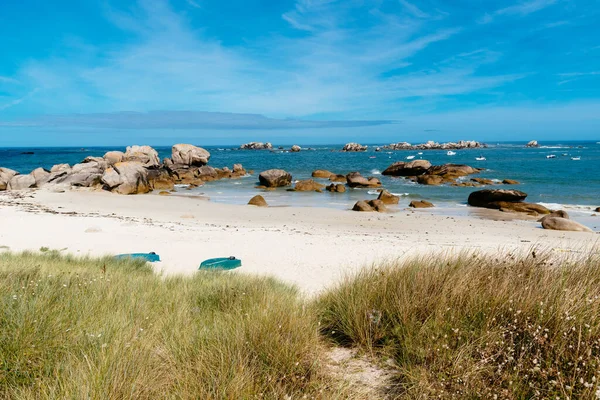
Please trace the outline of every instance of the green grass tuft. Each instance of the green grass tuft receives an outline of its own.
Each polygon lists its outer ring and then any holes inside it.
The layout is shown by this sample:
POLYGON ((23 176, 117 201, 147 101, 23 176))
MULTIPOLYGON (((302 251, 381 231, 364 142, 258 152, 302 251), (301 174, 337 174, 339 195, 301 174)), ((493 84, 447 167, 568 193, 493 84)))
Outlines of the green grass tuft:
POLYGON ((143 261, 69 257, 49 251, 42 254, 27 253, 17 254, 3 253, 0 259, 0 398, 25 399, 87 398, 96 399, 217 398, 233 399, 302 397, 335 398, 336 392, 319 373, 320 342, 316 318, 309 314, 295 289, 270 279, 223 273, 199 273, 193 277, 157 277, 143 261))
POLYGON ((595 399, 600 396, 600 261, 595 254, 576 260, 562 260, 555 262, 544 256, 493 258, 470 254, 457 257, 441 257, 420 258, 365 270, 322 296, 318 301, 323 333, 339 344, 356 346, 383 359, 391 356, 398 366, 392 395, 404 398, 498 398, 514 399, 549 398, 595 399))

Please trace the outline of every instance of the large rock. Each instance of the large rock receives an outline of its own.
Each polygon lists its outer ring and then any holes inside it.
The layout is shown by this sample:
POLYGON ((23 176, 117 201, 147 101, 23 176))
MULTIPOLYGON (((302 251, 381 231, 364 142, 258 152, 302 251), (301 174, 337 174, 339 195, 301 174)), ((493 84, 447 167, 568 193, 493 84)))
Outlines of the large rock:
POLYGON ((249 200, 248 205, 252 205, 262 207, 266 207, 269 205, 268 204, 264 198, 260 195, 256 195, 249 200))
POLYGON ((345 144, 343 148, 342 147, 342 151, 347 152, 355 152, 366 151, 368 147, 357 143, 352 143, 354 142, 345 144))
POLYGON ((325 188, 325 185, 318 183, 311 179, 297 182, 295 185, 294 190, 297 191, 319 191, 324 188, 325 188))
POLYGON ((88 157, 81 163, 73 165, 70 170, 56 171, 54 176, 49 179, 51 183, 67 187, 73 186, 78 187, 90 187, 101 183, 101 178, 108 165, 107 161, 99 157, 88 157))
POLYGON ((271 169, 260 173, 259 178, 260 184, 267 187, 277 187, 290 186, 292 179, 292 175, 285 171, 280 169, 271 169))
POLYGON ((342 193, 346 191, 346 189, 345 185, 339 183, 337 184, 333 183, 329 185, 326 187, 327 191, 332 192, 342 193))
POLYGON ((375 211, 380 212, 384 212, 387 210, 384 203, 380 200, 376 199, 374 200, 362 201, 358 201, 353 207, 352 211, 370 212, 375 211))
POLYGON ((469 205, 477 207, 483 207, 487 204, 495 202, 518 202, 523 201, 527 197, 526 193, 517 190, 507 189, 486 189, 473 192, 469 195, 468 202, 469 205))
POLYGON ((271 143, 267 142, 268 143, 256 142, 249 142, 251 143, 247 143, 240 146, 241 149, 252 150, 271 150, 273 147, 271 143))
POLYGON ((366 178, 362 176, 359 172, 352 172, 345 176, 348 184, 351 188, 375 188, 381 186, 381 182, 376 178, 372 177, 366 178))
POLYGON ((213 181, 219 179, 220 173, 217 169, 213 168, 212 166, 204 165, 196 170, 196 176, 202 180, 205 181, 213 181))
POLYGON ((124 161, 130 161, 137 162, 141 163, 143 167, 156 167, 160 165, 160 160, 157 151, 151 147, 146 145, 142 146, 135 145, 127 147, 125 154, 124 161))
POLYGON ((400 197, 392 194, 388 191, 386 190, 382 190, 378 196, 378 200, 380 200, 385 204, 398 204, 399 202, 400 197))
POLYGON ((115 164, 114 166, 107 169, 102 177, 102 182, 106 185, 107 189, 117 193, 126 195, 133 194, 148 193, 151 189, 147 177, 147 171, 141 163, 128 161, 115 164))
POLYGON ((445 182, 444 177, 443 177, 439 175, 431 175, 427 174, 425 175, 421 175, 417 176, 417 180, 416 178, 417 183, 424 185, 440 185, 445 182))
POLYGON ((374 211, 373 207, 370 206, 367 202, 368 201, 361 201, 363 200, 356 202, 352 209, 354 211, 366 212, 370 212, 374 211))
POLYGON ((37 168, 31 172, 31 174, 34 178, 36 182, 36 187, 41 187, 46 183, 48 182, 51 176, 51 172, 43 168, 37 168))
POLYGON ((126 157, 125 153, 124 153, 120 151, 108 151, 103 157, 105 161, 111 166, 117 163, 122 162, 124 161, 126 157))
POLYGON ((331 172, 327 170, 316 170, 312 172, 312 177, 316 178, 320 178, 329 179, 332 175, 336 175, 331 172))
POLYGON ((431 163, 426 160, 416 160, 408 162, 399 161, 401 162, 396 162, 391 165, 382 172, 383 175, 396 176, 416 176, 424 174, 431 167, 431 163))
POLYGON ((534 216, 548 214, 552 212, 545 207, 541 205, 533 203, 521 202, 510 202, 500 201, 496 202, 489 203, 487 208, 497 209, 504 212, 514 212, 525 213, 534 216))
POLYGON ((34 188, 36 186, 36 182, 35 177, 29 174, 27 175, 16 175, 12 177, 8 183, 7 190, 21 190, 30 188, 34 188))
POLYGON ((443 165, 435 166, 431 166, 426 172, 426 174, 431 175, 437 175, 441 176, 446 180, 453 180, 459 177, 465 176, 478 173, 482 170, 467 165, 457 164, 445 164, 443 165))
POLYGON ((566 219, 570 219, 570 217, 568 213, 566 211, 562 210, 555 210, 557 211, 552 211, 551 213, 546 215, 542 218, 537 221, 540 222, 540 223, 544 221, 545 219, 553 217, 557 217, 566 219))
POLYGON ((542 227, 545 229, 567 231, 590 232, 594 232, 590 228, 574 221, 565 218, 555 217, 549 217, 543 219, 542 223, 542 227))
POLYGON ((532 215, 545 214, 549 214, 551 211, 545 207, 538 204, 522 202, 527 196, 527 194, 517 190, 501 189, 493 190, 487 189, 471 193, 468 199, 468 204, 472 206, 494 209, 506 212, 513 212, 526 213, 532 215))
POLYGON ((346 183, 347 181, 347 180, 345 175, 337 174, 332 174, 329 178, 330 181, 333 182, 341 182, 346 183))
POLYGON ((52 173, 67 171, 69 171, 71 170, 71 166, 68 164, 57 164, 53 166, 52 167, 50 171, 52 173))
POLYGON ((293 145, 290 150, 292 152, 299 152, 301 151, 301 147, 297 145, 293 145))
POLYGON ((432 203, 425 200, 414 200, 410 202, 409 207, 416 208, 430 208, 435 206, 432 203))
POLYGON ((13 177, 19 174, 18 172, 7 168, 0 168, 0 191, 3 191, 7 189, 8 185, 8 184, 13 177))
POLYGON ((172 147, 172 160, 174 164, 184 165, 191 166, 196 166, 200 167, 205 165, 208 163, 211 156, 209 152, 202 148, 194 146, 190 144, 177 144, 172 147))
POLYGON ((147 177, 148 183, 153 190, 173 190, 175 182, 173 178, 168 171, 164 168, 160 168, 158 169, 151 169, 147 170, 147 177))

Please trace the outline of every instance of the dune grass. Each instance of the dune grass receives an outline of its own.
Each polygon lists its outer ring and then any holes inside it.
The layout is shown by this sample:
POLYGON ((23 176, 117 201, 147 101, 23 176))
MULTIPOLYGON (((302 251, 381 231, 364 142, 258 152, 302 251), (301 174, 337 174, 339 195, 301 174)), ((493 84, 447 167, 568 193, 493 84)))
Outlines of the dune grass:
POLYGON ((192 277, 161 277, 154 274, 143 262, 67 257, 60 256, 57 252, 49 251, 44 253, 0 254, 0 398, 17 399, 147 399, 170 398, 193 399, 232 399, 335 398, 344 394, 328 382, 319 372, 320 341, 316 317, 310 314, 295 289, 270 279, 223 273, 200 273, 192 277))
POLYGON ((391 356, 397 366, 393 391, 387 394, 392 398, 523 399, 599 399, 600 394, 600 261, 594 253, 576 259, 552 261, 547 257, 532 253, 523 257, 508 255, 502 258, 482 257, 475 254, 464 254, 458 257, 429 257, 368 269, 347 280, 317 300, 324 335, 341 345, 355 346, 384 360, 391 356))

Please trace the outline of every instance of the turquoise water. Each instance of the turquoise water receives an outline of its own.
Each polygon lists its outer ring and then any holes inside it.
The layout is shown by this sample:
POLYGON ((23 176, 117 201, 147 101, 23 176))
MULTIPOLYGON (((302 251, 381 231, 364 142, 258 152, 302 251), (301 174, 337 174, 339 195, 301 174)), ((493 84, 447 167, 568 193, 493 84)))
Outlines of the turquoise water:
MULTIPOLYGON (((383 176, 379 173, 393 162, 404 160, 410 155, 428 160, 434 164, 461 163, 486 169, 477 176, 495 179, 514 179, 523 183, 514 187, 529 194, 527 200, 548 205, 552 208, 567 205, 571 208, 591 213, 592 209, 600 205, 600 144, 593 142, 546 142, 541 148, 525 148, 523 143, 502 143, 490 145, 488 149, 457 150, 455 156, 448 156, 446 151, 436 150, 425 150, 421 156, 415 151, 374 152, 375 145, 371 145, 369 151, 360 153, 343 153, 338 151, 343 145, 317 146, 306 146, 314 149, 293 153, 281 151, 245 151, 230 147, 205 146, 211 153, 210 165, 216 167, 231 166, 235 163, 242 163, 247 170, 255 170, 255 175, 237 180, 226 180, 208 183, 204 186, 190 191, 180 188, 183 194, 202 194, 217 202, 245 204, 258 190, 254 188, 260 171, 272 168, 281 168, 290 172, 295 180, 309 178, 314 169, 324 169, 343 174, 353 171, 360 171, 364 176, 377 176, 386 188, 392 192, 406 197, 406 204, 413 198, 427 199, 442 207, 452 207, 464 205, 469 194, 476 189, 467 187, 436 186, 424 186, 415 184, 404 179, 383 176), (480 154, 486 157, 486 161, 475 161, 480 154), (552 160, 545 157, 551 154, 557 155, 552 160), (570 157, 582 157, 578 162, 570 157)), ((0 165, 26 173, 37 167, 50 168, 53 164, 64 163, 74 164, 91 155, 101 156, 108 150, 126 150, 122 148, 107 147, 103 148, 8 148, 0 149, 0 165)), ((318 206, 341 208, 350 208, 355 200, 375 197, 375 193, 365 189, 349 190, 345 193, 309 193, 287 192, 283 189, 262 193, 271 205, 318 206)), ((156 147, 161 158, 170 156, 170 147, 156 147)))

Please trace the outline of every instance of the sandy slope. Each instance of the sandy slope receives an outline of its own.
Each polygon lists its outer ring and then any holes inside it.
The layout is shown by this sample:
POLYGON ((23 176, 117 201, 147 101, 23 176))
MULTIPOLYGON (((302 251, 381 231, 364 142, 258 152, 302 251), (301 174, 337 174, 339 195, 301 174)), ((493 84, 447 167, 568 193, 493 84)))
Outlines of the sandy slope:
POLYGON ((156 266, 166 273, 193 273, 201 261, 207 258, 234 255, 243 260, 242 272, 272 275, 312 293, 334 283, 346 274, 366 265, 380 260, 406 257, 411 254, 425 254, 435 251, 459 252, 463 249, 480 249, 485 251, 526 250, 536 244, 553 249, 580 249, 596 244, 598 234, 546 231, 533 221, 495 221, 471 217, 453 217, 434 215, 427 211, 402 211, 391 214, 365 213, 319 208, 259 208, 248 206, 216 204, 200 198, 150 195, 122 196, 104 192, 74 191, 60 194, 41 191, 33 191, 19 194, 0 192, 0 246, 6 246, 12 250, 37 249, 43 246, 72 253, 100 255, 111 253, 156 251, 164 260, 156 266))

